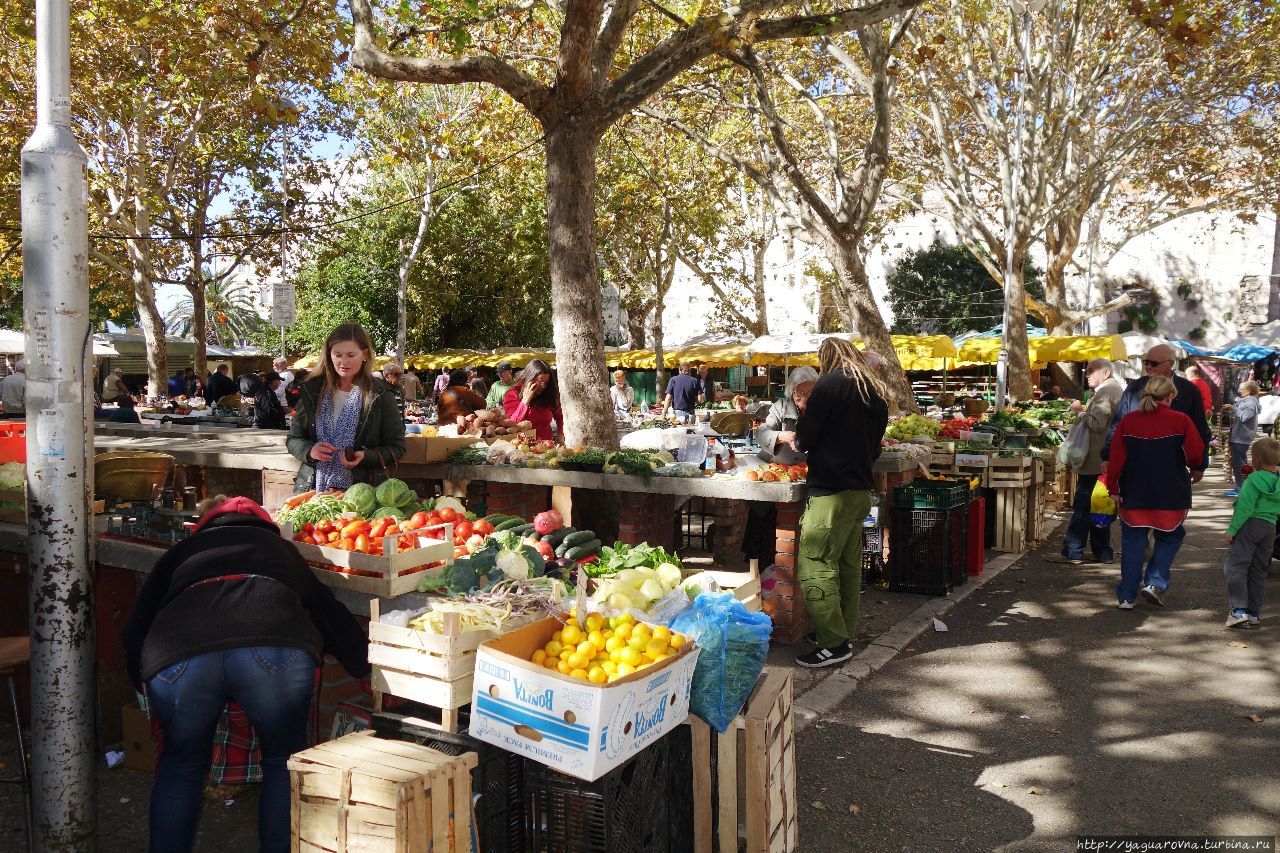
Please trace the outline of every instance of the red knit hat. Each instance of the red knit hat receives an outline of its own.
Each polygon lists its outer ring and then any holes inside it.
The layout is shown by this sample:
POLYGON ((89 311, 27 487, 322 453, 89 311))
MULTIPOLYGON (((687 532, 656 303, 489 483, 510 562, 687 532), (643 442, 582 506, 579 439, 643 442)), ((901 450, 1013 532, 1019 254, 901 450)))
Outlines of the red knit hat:
POLYGON ((229 499, 205 512, 194 527, 192 532, 198 532, 209 524, 214 518, 228 514, 240 514, 256 517, 274 524, 274 520, 261 505, 247 498, 238 496, 229 499))

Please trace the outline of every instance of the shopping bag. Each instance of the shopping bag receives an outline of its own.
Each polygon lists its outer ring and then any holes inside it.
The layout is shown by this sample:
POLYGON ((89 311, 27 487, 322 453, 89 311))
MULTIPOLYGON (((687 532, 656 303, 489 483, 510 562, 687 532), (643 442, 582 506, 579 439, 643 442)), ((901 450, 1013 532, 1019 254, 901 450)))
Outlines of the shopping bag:
POLYGON ((1083 464, 1088 454, 1090 434, 1083 421, 1079 420, 1070 427, 1064 440, 1058 449, 1057 456, 1059 462, 1073 468, 1077 468, 1083 464))
POLYGON ((1093 524, 1099 527, 1104 527, 1112 523, 1117 513, 1117 504, 1111 497, 1104 477, 1099 477, 1092 492, 1090 504, 1091 520, 1093 524))

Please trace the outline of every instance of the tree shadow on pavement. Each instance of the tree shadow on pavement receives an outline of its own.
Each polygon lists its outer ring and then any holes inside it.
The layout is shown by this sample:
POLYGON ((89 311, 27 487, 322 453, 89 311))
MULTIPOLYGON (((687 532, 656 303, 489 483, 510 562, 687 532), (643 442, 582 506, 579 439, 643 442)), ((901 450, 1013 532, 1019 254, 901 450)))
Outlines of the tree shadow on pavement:
POLYGON ((1142 835, 1276 835, 1280 828, 1280 662, 1280 615, 1273 606, 1259 630, 1226 631, 1222 533, 1231 507, 1215 497, 1223 486, 1215 482, 1197 496, 1186 545, 1178 556, 1165 609, 1142 603, 1130 613, 1114 607, 1118 566, 1062 566, 1040 558, 1061 548, 1052 540, 975 593, 945 617, 948 632, 925 634, 855 692, 828 720, 800 736, 801 839, 804 850, 1069 850, 1079 834, 1142 835), (828 803, 830 811, 811 808, 814 799, 828 803))

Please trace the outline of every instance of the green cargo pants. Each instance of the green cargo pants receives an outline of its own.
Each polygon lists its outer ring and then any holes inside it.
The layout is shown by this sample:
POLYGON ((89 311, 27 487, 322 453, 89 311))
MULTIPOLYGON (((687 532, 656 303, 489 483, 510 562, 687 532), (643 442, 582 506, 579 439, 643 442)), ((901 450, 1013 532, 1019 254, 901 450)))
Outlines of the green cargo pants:
POLYGON ((825 496, 810 498, 802 518, 798 549, 797 576, 817 634, 817 644, 821 649, 834 647, 855 637, 859 614, 862 566, 863 522, 871 507, 871 492, 848 490, 825 496))

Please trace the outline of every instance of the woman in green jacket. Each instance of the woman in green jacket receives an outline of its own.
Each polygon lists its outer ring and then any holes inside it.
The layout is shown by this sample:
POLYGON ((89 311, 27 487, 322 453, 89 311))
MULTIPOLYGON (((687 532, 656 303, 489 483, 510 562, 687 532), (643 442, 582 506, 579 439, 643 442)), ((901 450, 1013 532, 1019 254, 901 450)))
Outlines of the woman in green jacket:
POLYGON ((344 489, 355 482, 367 482, 377 473, 395 465, 405 452, 404 423, 391 386, 372 376, 371 340, 359 324, 344 324, 337 327, 326 340, 320 375, 302 384, 287 442, 288 451, 302 462, 295 480, 295 491, 344 489))

